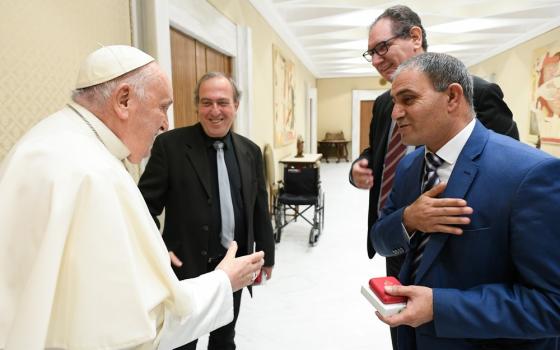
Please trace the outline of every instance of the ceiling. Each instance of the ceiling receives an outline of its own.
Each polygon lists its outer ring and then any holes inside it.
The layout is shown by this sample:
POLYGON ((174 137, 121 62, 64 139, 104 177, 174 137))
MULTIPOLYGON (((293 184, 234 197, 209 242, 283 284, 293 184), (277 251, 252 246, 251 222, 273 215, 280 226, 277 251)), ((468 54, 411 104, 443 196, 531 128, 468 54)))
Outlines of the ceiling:
POLYGON ((399 2, 376 0, 250 0, 253 5, 276 31, 305 66, 318 78, 365 76, 378 76, 377 72, 361 55, 367 48, 368 27, 385 8, 399 4, 407 5, 420 15, 424 27, 427 33, 429 51, 449 53, 459 58, 468 66, 473 65, 533 38, 554 28, 560 26, 560 0, 447 0, 403 1, 399 2))

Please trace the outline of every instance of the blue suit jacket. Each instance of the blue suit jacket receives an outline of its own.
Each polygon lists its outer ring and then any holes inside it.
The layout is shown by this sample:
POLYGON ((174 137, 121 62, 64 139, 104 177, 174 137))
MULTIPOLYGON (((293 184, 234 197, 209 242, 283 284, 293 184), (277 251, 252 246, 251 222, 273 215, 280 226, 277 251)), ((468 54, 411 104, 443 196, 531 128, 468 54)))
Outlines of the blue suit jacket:
MULTIPOLYGON (((464 198, 473 210, 470 224, 463 226, 464 233, 460 236, 433 233, 426 247, 415 280, 410 280, 410 253, 406 258, 399 277, 402 283, 433 287, 434 320, 417 328, 399 327, 399 350, 420 349, 432 350, 485 349, 559 349, 560 319, 560 160, 523 144, 488 130, 477 121, 474 130, 462 151, 457 161, 442 197, 464 198)), ((424 160, 424 146, 404 158, 398 166, 394 186, 380 219, 373 225, 369 237, 376 251, 385 257, 409 252, 411 246, 403 233, 401 221, 404 208, 419 197, 424 160)))

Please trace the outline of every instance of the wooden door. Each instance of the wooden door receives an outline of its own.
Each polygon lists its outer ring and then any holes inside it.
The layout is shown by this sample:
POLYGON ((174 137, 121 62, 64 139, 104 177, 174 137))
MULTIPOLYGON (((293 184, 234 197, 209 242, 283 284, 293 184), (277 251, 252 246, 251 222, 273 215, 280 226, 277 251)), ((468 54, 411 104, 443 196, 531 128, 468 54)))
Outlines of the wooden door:
POLYGON ((374 103, 374 100, 361 100, 360 103, 360 135, 359 146, 360 144, 359 150, 360 154, 365 148, 369 147, 369 135, 370 125, 372 118, 372 111, 374 103))
POLYGON ((231 58, 223 54, 170 27, 171 43, 172 78, 174 105, 174 122, 176 128, 195 124, 198 120, 196 113, 196 106, 194 102, 194 92, 198 80, 206 73, 212 71, 224 72, 226 76, 231 76, 231 58))
POLYGON ((196 41, 193 39, 171 28, 172 80, 174 104, 173 106, 175 127, 178 127, 195 124, 197 120, 196 109, 193 100, 193 95, 197 80, 196 64, 194 59, 195 55, 196 41))

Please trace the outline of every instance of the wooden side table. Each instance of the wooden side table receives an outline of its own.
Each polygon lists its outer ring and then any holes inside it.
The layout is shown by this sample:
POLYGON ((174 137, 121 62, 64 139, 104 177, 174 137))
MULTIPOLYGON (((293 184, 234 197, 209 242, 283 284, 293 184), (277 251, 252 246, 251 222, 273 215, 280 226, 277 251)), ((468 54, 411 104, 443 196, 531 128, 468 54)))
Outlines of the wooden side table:
MULTIPOLYGON (((350 161, 348 159, 348 155, 347 144, 350 142, 346 140, 324 140, 322 141, 318 141, 319 147, 334 148, 336 149, 337 163, 343 158, 346 162, 350 161)), ((325 159, 327 163, 329 162, 327 156, 325 155, 325 159)))
POLYGON ((285 166, 290 167, 302 168, 300 167, 316 167, 320 164, 320 160, 322 157, 321 153, 314 154, 310 153, 306 153, 308 154, 303 154, 303 157, 295 157, 293 156, 285 158, 279 161, 285 166))

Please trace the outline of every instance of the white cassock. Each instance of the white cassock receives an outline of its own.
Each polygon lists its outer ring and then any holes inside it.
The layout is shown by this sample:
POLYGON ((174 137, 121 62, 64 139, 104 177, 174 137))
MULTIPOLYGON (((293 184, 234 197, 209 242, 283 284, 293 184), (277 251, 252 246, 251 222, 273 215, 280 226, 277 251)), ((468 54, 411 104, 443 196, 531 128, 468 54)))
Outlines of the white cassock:
POLYGON ((65 349, 170 349, 193 340, 233 320, 232 292, 230 282, 224 271, 218 270, 194 279, 178 281, 171 268, 168 252, 137 187, 121 161, 130 153, 122 142, 98 119, 78 104, 72 104, 42 121, 25 135, 9 154, 0 167, 0 349, 14 350, 65 349))

